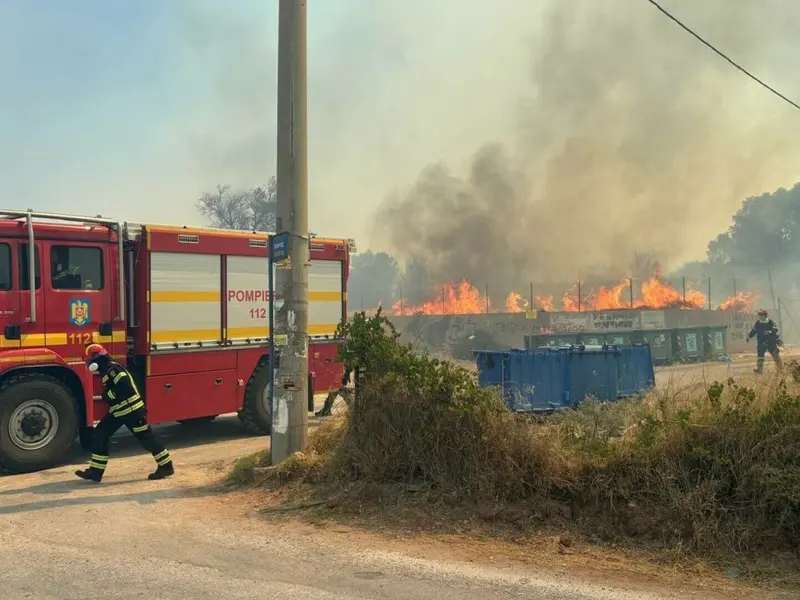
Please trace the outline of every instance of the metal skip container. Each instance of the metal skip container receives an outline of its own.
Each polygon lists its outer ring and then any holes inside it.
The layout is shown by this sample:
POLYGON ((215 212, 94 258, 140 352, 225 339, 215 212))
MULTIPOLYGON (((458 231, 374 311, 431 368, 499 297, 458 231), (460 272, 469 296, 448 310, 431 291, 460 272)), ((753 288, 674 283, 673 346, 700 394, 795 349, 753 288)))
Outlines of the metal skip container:
POLYGON ((478 383, 482 386, 495 386, 501 388, 504 401, 509 410, 517 412, 529 412, 548 411, 566 407, 570 405, 568 374, 569 355, 567 349, 545 347, 528 350, 490 351, 475 351, 478 370, 478 383))
POLYGON ((493 351, 476 351, 479 386, 500 386, 506 407, 515 412, 536 412, 557 410, 570 407, 590 396, 602 401, 613 401, 645 392, 655 386, 655 378, 652 353, 649 344, 635 344, 620 347, 611 345, 593 346, 540 347, 523 350, 493 351))

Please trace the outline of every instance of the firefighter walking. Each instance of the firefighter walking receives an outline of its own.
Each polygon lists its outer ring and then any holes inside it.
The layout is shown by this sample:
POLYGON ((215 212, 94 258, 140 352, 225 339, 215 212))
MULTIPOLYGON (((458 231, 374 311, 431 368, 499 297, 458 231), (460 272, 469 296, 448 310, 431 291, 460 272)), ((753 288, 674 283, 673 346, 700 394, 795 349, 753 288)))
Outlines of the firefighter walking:
POLYGON ((122 426, 127 427, 143 447, 153 455, 157 469, 147 477, 153 481, 174 475, 174 467, 169 452, 154 435, 146 419, 145 406, 132 375, 120 364, 112 360, 103 346, 96 343, 89 343, 84 350, 88 368, 93 374, 101 376, 103 385, 103 398, 109 405, 108 412, 93 431, 92 454, 88 469, 75 471, 75 475, 83 479, 96 482, 102 481, 109 459, 109 440, 122 426))
POLYGON ((770 319, 766 310, 763 309, 758 311, 758 319, 749 333, 746 340, 748 343, 754 336, 757 341, 757 365, 753 372, 759 374, 763 373, 765 355, 768 351, 773 358, 779 371, 781 371, 783 367, 779 349, 782 343, 778 334, 778 328, 774 321, 770 319))

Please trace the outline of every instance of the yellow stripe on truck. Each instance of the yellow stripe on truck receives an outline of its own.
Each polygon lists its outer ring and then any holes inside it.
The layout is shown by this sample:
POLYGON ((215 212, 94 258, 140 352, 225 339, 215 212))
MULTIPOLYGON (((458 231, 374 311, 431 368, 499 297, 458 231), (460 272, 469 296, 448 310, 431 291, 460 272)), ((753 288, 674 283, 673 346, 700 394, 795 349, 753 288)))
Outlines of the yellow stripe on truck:
POLYGON ((52 360, 50 355, 20 355, 18 356, 12 356, 0 357, 0 363, 12 363, 25 362, 48 361, 52 360))
MULTIPOLYGON (((150 302, 155 303, 205 302, 219 302, 222 294, 218 291, 152 291, 150 294, 150 302)), ((309 301, 326 302, 343 302, 344 296, 341 292, 333 291, 309 291, 308 294, 309 301)))
POLYGON ((309 301, 333 301, 340 302, 343 300, 343 296, 341 292, 331 291, 309 291, 308 294, 309 301))
MULTIPOLYGON (((19 348, 64 346, 73 343, 80 343, 85 334, 77 332, 73 334, 76 338, 70 339, 70 334, 63 332, 58 333, 36 334, 23 334, 19 340, 9 340, 4 336, 0 337, 0 348, 19 348)), ((110 336, 102 336, 95 332, 91 333, 91 340, 100 343, 124 343, 127 339, 127 335, 125 331, 116 331, 110 336)))
POLYGON ((309 324, 308 329, 309 335, 333 335, 338 327, 338 324, 309 324))
POLYGON ((259 338, 264 338, 269 336, 269 327, 263 326, 265 327, 251 327, 229 328, 227 332, 227 339, 259 338))
MULTIPOLYGON (((228 329, 228 339, 257 338, 269 337, 269 327, 250 327, 248 328, 232 328, 228 329)), ((332 335, 337 329, 338 324, 309 324, 308 329, 309 335, 332 335)))
POLYGON ((169 302, 173 303, 188 302, 220 302, 222 294, 218 291, 150 291, 150 300, 154 303, 169 302))
POLYGON ((150 342, 154 344, 169 343, 177 342, 178 343, 184 343, 202 341, 208 341, 219 340, 222 331, 218 329, 197 329, 195 330, 170 330, 152 331, 150 337, 150 342))
POLYGON ((121 343, 127 341, 127 333, 124 331, 114 331, 111 336, 100 335, 99 333, 93 333, 93 341, 101 344, 114 343, 121 343))
MULTIPOLYGON (((150 338, 154 344, 173 343, 183 343, 216 340, 220 338, 221 330, 211 329, 203 329, 201 330, 175 330, 153 331, 150 338)), ((264 338, 269 337, 269 327, 249 327, 247 328, 228 328, 227 333, 227 339, 264 338)), ((333 335, 337 328, 338 324, 309 324, 308 335, 333 335)))
MULTIPOLYGON (((152 291, 150 294, 150 302, 155 303, 205 302, 219 302, 221 298, 221 293, 217 291, 152 291)), ((309 301, 325 302, 339 302, 343 301, 343 293, 334 291, 308 291, 308 297, 309 301)))

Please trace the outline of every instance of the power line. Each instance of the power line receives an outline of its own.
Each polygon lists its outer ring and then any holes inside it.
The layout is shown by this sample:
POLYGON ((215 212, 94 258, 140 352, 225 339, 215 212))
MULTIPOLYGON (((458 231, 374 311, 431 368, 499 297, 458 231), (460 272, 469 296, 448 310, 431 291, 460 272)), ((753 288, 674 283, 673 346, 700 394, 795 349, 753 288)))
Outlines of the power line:
POLYGON ((648 0, 654 7, 680 27, 734 67, 759 84, 795 108, 800 110, 800 105, 799 105, 772 87, 737 63, 700 36, 665 9, 655 0, 648 0))

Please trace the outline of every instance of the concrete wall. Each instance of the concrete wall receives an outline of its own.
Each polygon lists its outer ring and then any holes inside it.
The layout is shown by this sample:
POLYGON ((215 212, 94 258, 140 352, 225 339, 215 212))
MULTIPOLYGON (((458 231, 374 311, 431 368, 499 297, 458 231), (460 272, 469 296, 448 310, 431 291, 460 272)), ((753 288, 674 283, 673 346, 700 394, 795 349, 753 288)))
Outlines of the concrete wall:
POLYGON ((755 315, 718 311, 668 309, 664 310, 631 310, 584 312, 546 312, 502 314, 391 316, 391 320, 401 334, 403 341, 421 343, 435 350, 449 349, 455 355, 468 355, 473 348, 495 349, 524 347, 524 336, 528 334, 545 333, 572 333, 598 331, 617 331, 666 329, 684 327, 727 326, 727 349, 729 354, 745 353, 754 350, 746 346, 744 338, 755 320, 755 315))

